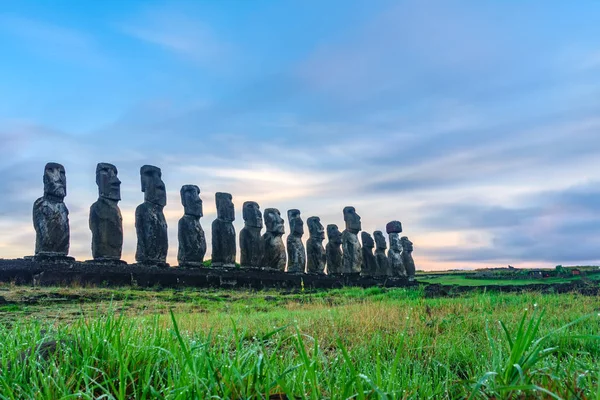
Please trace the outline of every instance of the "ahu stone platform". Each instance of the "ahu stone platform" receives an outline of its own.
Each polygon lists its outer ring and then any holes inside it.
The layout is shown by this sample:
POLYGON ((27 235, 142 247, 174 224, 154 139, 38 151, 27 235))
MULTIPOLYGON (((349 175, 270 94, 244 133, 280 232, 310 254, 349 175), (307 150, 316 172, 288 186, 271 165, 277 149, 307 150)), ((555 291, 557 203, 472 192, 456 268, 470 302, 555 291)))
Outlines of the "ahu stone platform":
POLYGON ((204 268, 174 268, 135 264, 118 264, 72 261, 67 259, 60 262, 46 262, 29 259, 18 259, 10 260, 0 259, 0 282, 22 285, 47 286, 81 285, 102 286, 176 287, 235 288, 265 289, 270 288, 298 288, 315 289, 340 288, 345 286, 368 287, 376 286, 385 287, 404 287, 417 285, 416 281, 410 281, 405 277, 366 277, 358 275, 332 275, 293 273, 253 268, 224 268, 220 267, 204 268))

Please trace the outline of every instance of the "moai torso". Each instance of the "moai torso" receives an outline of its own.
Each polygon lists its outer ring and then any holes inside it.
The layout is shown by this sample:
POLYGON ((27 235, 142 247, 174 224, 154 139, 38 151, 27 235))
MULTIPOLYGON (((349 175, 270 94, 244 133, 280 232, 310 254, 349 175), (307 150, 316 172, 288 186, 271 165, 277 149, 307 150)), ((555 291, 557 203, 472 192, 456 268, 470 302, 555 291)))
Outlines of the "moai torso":
POLYGON ((206 243, 205 234, 200 223, 200 219, 203 215, 203 210, 202 201, 200 198, 200 189, 195 185, 184 185, 180 192, 182 204, 184 207, 184 216, 179 220, 178 227, 178 240, 179 244, 178 251, 178 263, 180 267, 203 267, 203 263, 207 248, 206 243))
POLYGON ((249 201, 243 204, 243 208, 244 228, 241 230, 239 239, 241 255, 241 266, 246 267, 257 268, 261 266, 262 259, 261 246, 261 231, 263 226, 262 215, 259 205, 255 202, 249 201))
POLYGON ((122 216, 117 203, 121 200, 120 191, 121 182, 117 176, 117 170, 114 165, 106 163, 98 163, 96 170, 96 181, 99 191, 99 199, 90 207, 89 226, 92 233, 92 252, 94 260, 99 261, 120 261, 122 253, 123 239, 123 235, 122 216))
POLYGON ((212 224, 212 266, 218 266, 231 267, 235 266, 236 250, 236 234, 233 222, 235 219, 234 207, 231 194, 218 192, 215 194, 217 209, 217 219, 212 224))
POLYGON ((309 238, 307 241, 307 272, 314 274, 324 274, 326 261, 326 256, 325 249, 323 246, 323 241, 325 237, 323 225, 321 223, 319 217, 311 217, 306 221, 309 228, 309 238))
POLYGON ((135 217, 135 222, 137 237, 136 261, 143 264, 151 264, 165 266, 168 249, 168 229, 163 210, 166 204, 166 192, 160 168, 153 166, 145 165, 140 170, 142 189, 144 193, 144 202, 136 208, 135 217))
POLYGON ((269 208, 264 211, 264 217, 266 229, 266 233, 262 236, 261 245, 263 260, 261 264, 264 268, 281 271, 285 271, 286 263, 286 251, 282 236, 285 232, 284 227, 284 222, 280 215, 279 209, 269 208))
POLYGON ((326 246, 326 255, 327 275, 337 275, 342 274, 343 253, 341 248, 342 244, 342 236, 336 224, 327 225, 327 230, 328 242, 326 246))
POLYGON ((300 211, 294 209, 288 211, 288 219, 290 227, 290 233, 287 238, 287 247, 288 263, 287 272, 294 273, 304 273, 306 266, 306 254, 304 245, 302 241, 302 237, 304 232, 304 225, 300 215, 300 211))
POLYGON ((392 276, 392 272, 390 266, 388 257, 386 253, 387 249, 387 246, 384 234, 380 231, 374 231, 374 237, 376 245, 375 255, 377 266, 376 272, 376 276, 392 276))
POLYGON ((44 183, 44 196, 36 200, 33 206, 33 223, 36 235, 35 255, 45 257, 64 257, 68 255, 70 242, 69 212, 64 202, 64 198, 66 195, 66 177, 64 167, 56 163, 48 163, 45 167, 44 175, 43 179, 44 183))
POLYGON ((373 255, 374 244, 375 246, 373 239, 369 233, 365 232, 361 232, 362 248, 362 262, 361 275, 366 276, 376 276, 377 270, 377 263, 374 253, 373 255))
POLYGON ((361 229, 361 225, 360 216, 355 211, 354 207, 345 207, 343 212, 346 224, 346 228, 342 234, 343 265, 342 270, 342 274, 359 274, 362 266, 362 255, 361 246, 357 235, 361 229))

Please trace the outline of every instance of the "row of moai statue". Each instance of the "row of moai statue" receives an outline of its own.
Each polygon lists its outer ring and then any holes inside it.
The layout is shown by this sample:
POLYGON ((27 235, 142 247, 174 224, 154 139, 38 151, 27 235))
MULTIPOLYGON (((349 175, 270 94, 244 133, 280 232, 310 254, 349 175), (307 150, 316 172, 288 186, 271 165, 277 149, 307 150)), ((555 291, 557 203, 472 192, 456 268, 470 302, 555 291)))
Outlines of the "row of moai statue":
MULTIPOLYGON (((346 227, 342 233, 335 224, 327 225, 328 244, 324 248, 325 230, 318 216, 307 219, 309 233, 306 248, 303 243, 304 223, 299 210, 293 209, 287 212, 290 229, 286 247, 282 238, 285 233, 284 221, 276 207, 264 209, 264 219, 257 202, 248 201, 243 204, 244 227, 240 233, 241 267, 269 269, 297 273, 340 275, 385 276, 414 278, 415 266, 412 256, 413 245, 407 237, 399 237, 403 227, 399 221, 392 221, 385 226, 390 242, 389 251, 383 231, 374 231, 374 238, 367 232, 362 232, 361 219, 354 207, 344 207, 343 214, 346 227), (263 221, 267 231, 262 235, 263 221), (358 238, 361 232, 362 247, 358 238)), ((68 210, 64 203, 66 192, 66 178, 64 166, 56 163, 47 163, 44 174, 44 196, 36 201, 33 208, 33 221, 36 233, 35 257, 39 259, 68 259, 70 237, 68 210)), ((146 165, 140 168, 141 187, 145 201, 135 209, 135 222, 137 237, 136 261, 141 264, 167 266, 168 237, 166 220, 163 211, 167 201, 166 192, 160 168, 146 165)), ((95 172, 100 197, 90 208, 89 225, 92 235, 92 253, 94 262, 121 263, 123 236, 122 218, 118 203, 121 199, 117 167, 111 164, 99 163, 95 172)), ((198 185, 184 185, 180 192, 184 213, 178 224, 178 262, 180 267, 202 267, 207 249, 205 235, 199 219, 203 216, 203 206, 198 185)), ((236 251, 235 212, 231 194, 216 192, 217 219, 212 223, 212 266, 231 267, 235 265, 236 251)))

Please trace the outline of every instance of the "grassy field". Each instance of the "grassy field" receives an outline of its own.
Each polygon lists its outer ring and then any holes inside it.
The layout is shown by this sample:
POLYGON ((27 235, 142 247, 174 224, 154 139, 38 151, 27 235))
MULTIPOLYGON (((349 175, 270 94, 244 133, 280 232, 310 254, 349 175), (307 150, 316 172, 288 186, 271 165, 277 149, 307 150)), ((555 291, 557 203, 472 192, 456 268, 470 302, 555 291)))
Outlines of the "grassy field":
POLYGON ((471 293, 455 298, 424 298, 422 289, 349 289, 318 292, 273 292, 185 290, 150 290, 79 288, 28 288, 5 286, 0 288, 4 304, 0 304, 0 399, 188 399, 199 398, 272 399, 479 398, 563 398, 600 399, 600 299, 573 294, 564 295, 471 293))

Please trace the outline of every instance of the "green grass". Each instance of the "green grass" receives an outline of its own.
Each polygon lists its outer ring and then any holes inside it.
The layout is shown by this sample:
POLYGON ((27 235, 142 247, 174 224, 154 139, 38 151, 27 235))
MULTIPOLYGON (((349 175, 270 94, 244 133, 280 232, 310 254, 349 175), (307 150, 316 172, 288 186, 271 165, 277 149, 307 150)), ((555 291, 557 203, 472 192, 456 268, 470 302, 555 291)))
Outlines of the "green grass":
POLYGON ((257 399, 268 398, 333 399, 508 398, 563 398, 600 399, 600 341, 600 304, 597 298, 571 294, 562 295, 474 293, 454 298, 424 298, 421 289, 353 288, 329 291, 291 293, 239 291, 161 290, 54 288, 34 289, 3 287, 0 293, 11 304, 0 306, 0 399, 178 399, 211 398, 257 399), (57 349, 40 358, 35 350, 47 340, 58 340, 57 349))
MULTIPOLYGON (((418 277, 419 282, 430 284, 455 285, 466 286, 481 286, 504 285, 511 285, 518 286, 536 284, 550 284, 563 283, 582 280, 580 277, 569 277, 565 278, 561 277, 553 277, 537 279, 477 279, 469 278, 464 275, 454 274, 438 274, 436 275, 427 275, 418 277)), ((600 275, 591 275, 589 279, 600 279, 600 275)))

